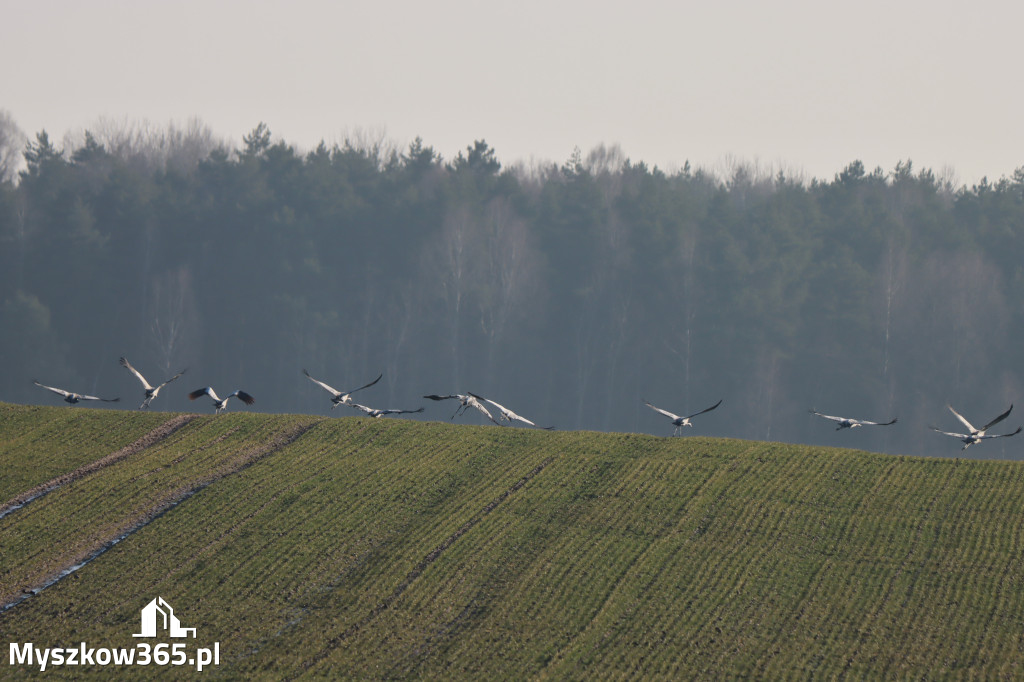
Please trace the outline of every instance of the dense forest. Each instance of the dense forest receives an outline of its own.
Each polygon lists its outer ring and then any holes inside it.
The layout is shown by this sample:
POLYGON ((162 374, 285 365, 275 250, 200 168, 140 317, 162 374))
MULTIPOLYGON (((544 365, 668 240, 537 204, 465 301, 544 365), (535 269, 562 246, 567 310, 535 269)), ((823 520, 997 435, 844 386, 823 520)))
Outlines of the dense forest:
MULTIPOLYGON (((642 399, 686 415, 723 399, 721 408, 696 420, 693 434, 843 445, 897 453, 960 455, 960 444, 927 428, 959 429, 946 403, 981 424, 1016 402, 1021 409, 1001 425, 1008 432, 1024 421, 1024 368, 1021 358, 1024 166, 1011 177, 961 188, 906 160, 888 172, 853 161, 829 180, 792 178, 739 163, 725 175, 689 167, 667 173, 602 146, 559 163, 505 166, 486 141, 476 141, 450 160, 420 139, 401 149, 382 140, 352 140, 302 153, 260 124, 237 145, 221 142, 200 125, 147 136, 88 133, 59 147, 42 131, 0 165, 0 400, 57 404, 60 399, 33 386, 32 379, 78 391, 120 396, 123 409, 142 401, 141 387, 116 361, 123 354, 150 379, 160 381, 187 366, 189 372, 154 403, 156 410, 210 409, 185 400, 186 391, 207 385, 252 393, 261 411, 327 413, 330 397, 301 374, 303 369, 341 389, 362 385, 383 372, 382 382, 358 396, 373 407, 427 408, 421 418, 448 420, 456 405, 425 402, 423 394, 472 391, 495 399, 541 424, 567 429, 640 431, 669 435, 673 426, 641 403, 642 399), (896 426, 843 431, 807 413, 812 407, 827 413, 877 420, 899 417, 896 426)), ((1018 458, 1023 437, 985 443, 967 451, 968 456, 1018 458)))

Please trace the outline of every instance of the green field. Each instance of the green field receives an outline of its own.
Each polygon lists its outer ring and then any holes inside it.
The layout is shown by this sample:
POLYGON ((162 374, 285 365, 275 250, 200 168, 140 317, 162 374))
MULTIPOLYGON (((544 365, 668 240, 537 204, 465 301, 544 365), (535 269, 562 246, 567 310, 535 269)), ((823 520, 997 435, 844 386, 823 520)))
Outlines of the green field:
MULTIPOLYGON (((138 640, 141 608, 159 595, 197 635, 188 648, 219 645, 220 663, 201 672, 203 678, 262 679, 532 679, 847 678, 1024 677, 1024 463, 895 457, 848 450, 696 437, 676 439, 630 434, 552 432, 428 422, 235 413, 214 417, 0 404, 0 513, 23 492, 57 481, 49 491, 0 518, 0 604, 17 603, 0 614, 5 649, 0 678, 39 677, 38 666, 9 665, 9 642, 46 647, 130 647, 173 640, 138 640), (62 571, 91 558, 83 567, 40 591, 62 571)), ((198 676, 189 666, 96 667, 100 677, 198 676)), ((48 667, 48 677, 82 677, 83 667, 48 667)))

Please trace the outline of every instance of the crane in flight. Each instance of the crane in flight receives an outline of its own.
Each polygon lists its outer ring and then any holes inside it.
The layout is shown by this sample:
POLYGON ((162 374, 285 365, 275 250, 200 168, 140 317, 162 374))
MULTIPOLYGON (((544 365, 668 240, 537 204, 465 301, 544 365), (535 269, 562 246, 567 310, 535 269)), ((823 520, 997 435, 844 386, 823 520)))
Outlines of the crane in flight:
MULTIPOLYGON (((519 415, 511 410, 492 400, 470 392, 470 396, 474 398, 478 401, 483 401, 491 404, 498 412, 498 419, 503 422, 507 422, 511 423, 513 420, 522 422, 531 426, 537 427, 537 426, 534 422, 519 415)), ((547 427, 538 427, 547 430, 553 430, 553 426, 547 427)))
POLYGON ((374 380, 358 388, 346 391, 340 391, 317 379, 311 376, 307 370, 303 369, 303 373, 313 382, 331 394, 332 410, 339 405, 353 405, 351 395, 356 392, 374 385, 382 379, 382 373, 374 380))
POLYGON ((218 397, 213 388, 208 386, 189 393, 189 400, 195 400, 204 395, 208 396, 213 400, 213 404, 215 408, 215 415, 226 409, 229 398, 236 397, 247 405, 252 405, 255 401, 252 396, 241 390, 237 390, 222 399, 218 397))
POLYGON ((970 433, 947 432, 933 426, 928 427, 940 434, 956 438, 965 444, 961 450, 965 450, 970 446, 989 439, 1014 436, 1021 432, 1024 427, 1020 427, 1011 433, 990 435, 986 433, 989 428, 1002 421, 1008 417, 1013 408, 1012 403, 1008 410, 996 417, 979 429, 974 427, 971 423, 954 409, 951 405, 947 405, 948 408, 966 428, 970 433))
POLYGON ((897 422, 897 418, 894 418, 890 421, 882 423, 872 421, 826 415, 811 408, 810 412, 815 415, 834 422, 838 424, 835 430, 840 430, 846 428, 854 428, 864 426, 870 426, 874 425, 881 426, 887 426, 897 422))
POLYGON ((119 398, 109 399, 83 394, 73 392, 58 388, 45 385, 33 379, 34 384, 40 387, 62 396, 63 400, 69 404, 74 405, 81 401, 92 401, 115 402, 119 401, 119 398))
POLYGON ((454 419, 454 417, 464 413, 467 408, 472 407, 482 413, 488 420, 497 425, 501 425, 494 418, 484 405, 478 399, 472 395, 454 394, 441 396, 441 395, 432 394, 423 396, 425 398, 437 401, 451 399, 455 399, 459 401, 460 405, 450 419, 454 419))
POLYGON ((350 406, 365 413, 370 417, 375 418, 379 418, 393 414, 410 414, 423 412, 425 408, 421 407, 415 410, 389 409, 377 409, 356 403, 352 402, 351 401, 350 406))
POLYGON ((187 368, 178 373, 174 376, 155 387, 151 385, 139 371, 132 366, 126 358, 122 356, 120 359, 120 364, 127 369, 142 383, 145 393, 145 399, 138 409, 140 410, 149 408, 150 404, 157 396, 161 388, 177 379, 184 374, 187 368))
POLYGON ((692 427, 691 419, 697 416, 711 411, 715 409, 721 404, 722 399, 713 405, 700 411, 687 416, 681 416, 655 406, 644 399, 643 403, 655 411, 669 418, 675 427, 673 435, 677 436, 681 435, 682 427, 692 427))

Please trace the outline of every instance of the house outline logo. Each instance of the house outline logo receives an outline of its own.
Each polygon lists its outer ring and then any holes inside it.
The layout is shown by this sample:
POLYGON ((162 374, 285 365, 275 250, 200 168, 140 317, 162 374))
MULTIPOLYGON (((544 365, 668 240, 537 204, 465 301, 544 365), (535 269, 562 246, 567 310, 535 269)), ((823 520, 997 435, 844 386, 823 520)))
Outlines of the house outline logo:
POLYGON ((133 637, 156 637, 158 628, 162 623, 162 629, 168 631, 170 637, 179 638, 196 637, 196 628, 186 628, 182 627, 179 619, 174 615, 172 607, 161 597, 156 597, 141 610, 141 632, 133 634, 133 637))

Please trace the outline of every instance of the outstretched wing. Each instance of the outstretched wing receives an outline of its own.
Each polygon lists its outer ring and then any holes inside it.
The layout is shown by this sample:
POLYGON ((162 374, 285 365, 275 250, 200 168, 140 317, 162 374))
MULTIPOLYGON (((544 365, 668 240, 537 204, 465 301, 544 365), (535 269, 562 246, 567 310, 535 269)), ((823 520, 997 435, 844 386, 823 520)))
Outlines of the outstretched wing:
POLYGON ((241 390, 237 390, 228 396, 228 398, 232 397, 236 397, 242 401, 247 405, 251 405, 254 404, 255 400, 252 396, 241 390))
POLYGON ((44 385, 37 381, 33 379, 33 383, 38 386, 48 390, 64 397, 67 397, 71 395, 71 392, 62 389, 44 385))
POLYGON ((371 414, 375 412, 375 409, 367 406, 352 402, 348 405, 353 408, 361 411, 367 414, 371 414))
POLYGON ((190 400, 194 400, 206 394, 214 400, 219 402, 220 400, 213 388, 208 386, 191 392, 188 396, 190 400))
POLYGON ((382 372, 377 378, 370 382, 358 388, 353 389, 346 392, 347 394, 351 394, 364 389, 372 386, 379 382, 382 377, 382 372))
POLYGON ((950 432, 945 431, 933 426, 929 426, 930 429, 944 435, 960 439, 969 438, 970 436, 969 434, 965 434, 950 432))
POLYGON ((1000 422, 1008 417, 1014 406, 1011 404, 1008 410, 1003 413, 982 427, 981 431, 986 431, 992 426, 1000 422))
MULTIPOLYGON (((498 410, 500 418, 510 421, 514 419, 533 424, 507 408, 492 400, 471 392, 468 394, 477 400, 489 403, 495 407, 498 410)), ((485 409, 485 413, 490 419, 490 414, 485 409)))
POLYGON ((1011 433, 990 435, 981 436, 982 439, 988 439, 1004 437, 1010 437, 1016 435, 1021 432, 1022 429, 1024 429, 1024 425, 1015 431, 1011 433))
POLYGON ((381 410, 382 413, 387 414, 410 414, 423 412, 425 408, 421 407, 415 410, 393 409, 381 410))
POLYGON ((510 410, 506 410, 507 413, 510 419, 514 419, 529 425, 536 427, 536 424, 530 420, 510 410))
POLYGON ((820 417, 837 422, 841 422, 845 421, 845 418, 836 416, 827 415, 819 412, 813 409, 808 410, 813 414, 820 417))
POLYGON ((163 382, 158 388, 161 388, 166 385, 174 381, 181 376, 187 371, 187 367, 169 379, 163 382))
POLYGON ((130 364, 125 357, 121 356, 119 359, 121 365, 127 369, 141 382, 145 389, 150 390, 153 388, 139 371, 130 364))
POLYGON ((885 426, 893 424, 897 422, 897 418, 895 418, 890 421, 882 423, 878 422, 869 421, 861 420, 858 422, 862 425, 874 425, 885 426))
POLYGON ((109 399, 88 395, 78 395, 79 400, 97 401, 110 402, 118 402, 120 398, 109 399))
POLYGON ((438 401, 449 399, 460 399, 460 396, 456 395, 448 395, 444 396, 433 394, 429 395, 425 395, 422 397, 433 400, 438 401))
POLYGON ((535 427, 547 430, 553 430, 554 427, 538 427, 535 423, 507 408, 493 400, 485 398, 472 393, 469 394, 479 400, 486 401, 495 407, 500 412, 502 417, 509 420, 516 420, 535 427))
POLYGON ((971 423, 954 409, 951 405, 947 405, 948 408, 957 419, 967 428, 969 432, 974 433, 978 431, 971 423))
POLYGON ((496 421, 491 414, 484 405, 480 404, 479 400, 475 400, 468 403, 483 414, 493 423, 500 426, 499 422, 496 421))
POLYGON ((673 420, 681 418, 679 416, 668 411, 657 407, 645 400, 643 400, 644 404, 655 411, 673 420))
POLYGON ((700 411, 690 415, 686 417, 686 420, 704 413, 709 412, 717 408, 722 402, 720 399, 717 403, 711 406, 700 411))
POLYGON ((494 405, 507 419, 512 420, 514 419, 532 426, 536 427, 536 424, 530 420, 499 404, 492 400, 487 399, 487 401, 494 405))
POLYGON ((321 381, 316 379, 310 375, 306 369, 303 369, 303 373, 313 382, 330 393, 334 396, 338 396, 341 395, 341 392, 321 381))

